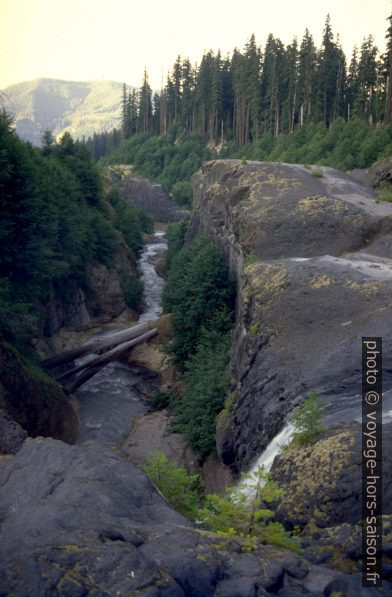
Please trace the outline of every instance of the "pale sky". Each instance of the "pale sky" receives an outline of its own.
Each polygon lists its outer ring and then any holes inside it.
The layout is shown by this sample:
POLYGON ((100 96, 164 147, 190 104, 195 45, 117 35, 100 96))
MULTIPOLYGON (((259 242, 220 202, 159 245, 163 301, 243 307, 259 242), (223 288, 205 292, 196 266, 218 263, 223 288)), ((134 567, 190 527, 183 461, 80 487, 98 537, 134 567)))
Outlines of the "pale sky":
POLYGON ((0 0, 0 89, 14 83, 44 77, 72 80, 113 80, 139 86, 146 66, 153 89, 160 89, 162 73, 171 68, 178 54, 189 57, 193 63, 200 61, 203 51, 221 49, 225 54, 236 46, 242 48, 253 32, 256 36, 257 43, 263 45, 269 32, 279 37, 286 45, 296 34, 300 40, 307 26, 319 45, 326 14, 330 12, 333 31, 340 34, 344 50, 349 56, 355 43, 360 44, 364 36, 373 33, 379 49, 385 50, 386 19, 392 12, 392 0, 191 0, 90 0, 0 0))

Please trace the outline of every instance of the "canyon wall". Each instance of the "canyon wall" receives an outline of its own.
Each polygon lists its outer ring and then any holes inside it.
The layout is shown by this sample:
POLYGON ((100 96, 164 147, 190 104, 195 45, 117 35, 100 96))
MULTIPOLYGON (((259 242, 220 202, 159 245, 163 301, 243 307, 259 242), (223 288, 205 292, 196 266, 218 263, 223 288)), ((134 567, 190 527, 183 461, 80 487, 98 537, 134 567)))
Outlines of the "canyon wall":
MULTIPOLYGON (((219 160, 206 163, 194 178, 195 213, 190 230, 190 237, 199 231, 211 234, 220 244, 238 281, 237 321, 231 366, 232 382, 229 407, 222 412, 217 421, 217 447, 221 459, 236 472, 247 467, 281 428, 289 411, 304 398, 310 388, 317 388, 326 406, 326 422, 330 425, 341 421, 348 422, 360 416, 361 336, 384 336, 384 359, 391 356, 392 222, 392 204, 377 202, 372 190, 344 173, 325 167, 309 167, 278 163, 241 162, 237 160, 219 160)), ((386 411, 391 398, 392 371, 385 369, 384 386, 386 411)))

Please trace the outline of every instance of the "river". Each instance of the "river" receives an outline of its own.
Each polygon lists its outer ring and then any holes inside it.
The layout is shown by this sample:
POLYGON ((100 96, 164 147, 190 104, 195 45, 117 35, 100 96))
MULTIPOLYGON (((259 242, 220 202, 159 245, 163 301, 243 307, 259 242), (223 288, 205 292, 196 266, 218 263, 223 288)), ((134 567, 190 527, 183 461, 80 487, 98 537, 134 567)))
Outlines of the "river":
MULTIPOLYGON (((120 446, 131 429, 132 421, 135 416, 144 414, 147 410, 139 392, 134 388, 140 381, 140 376, 135 369, 122 362, 113 362, 104 367, 92 378, 79 388, 76 394, 80 405, 80 427, 79 444, 92 439, 114 447, 120 446)), ((167 247, 163 232, 158 231, 144 249, 139 263, 141 268, 144 285, 144 310, 139 318, 139 322, 157 318, 161 314, 160 297, 164 280, 157 275, 152 261, 155 255, 167 247)), ((104 326, 101 330, 92 334, 87 341, 98 338, 109 336, 127 326, 117 324, 104 326)))

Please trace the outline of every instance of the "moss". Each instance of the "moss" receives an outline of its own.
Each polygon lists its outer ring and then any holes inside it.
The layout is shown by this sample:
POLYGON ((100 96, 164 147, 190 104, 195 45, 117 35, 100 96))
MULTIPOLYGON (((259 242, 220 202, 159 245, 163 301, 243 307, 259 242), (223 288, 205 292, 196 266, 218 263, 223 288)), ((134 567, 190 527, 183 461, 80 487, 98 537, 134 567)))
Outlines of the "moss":
POLYGON ((329 510, 333 507, 329 496, 336 486, 337 481, 350 460, 351 451, 355 441, 354 434, 350 431, 346 431, 322 439, 310 447, 301 447, 292 443, 280 456, 277 478, 284 488, 288 483, 288 489, 282 501, 282 506, 287 512, 290 518, 304 525, 309 519, 309 509, 308 504, 313 503, 313 509, 310 516, 315 524, 325 521, 330 514, 329 510))
POLYGON ((371 282, 359 282, 354 280, 350 280, 345 282, 344 286, 356 292, 359 292, 367 296, 370 296, 379 292, 380 287, 380 283, 375 281, 371 282))
POLYGON ((261 326, 260 322, 257 321, 252 323, 249 329, 250 334, 253 336, 258 336, 260 332, 260 328, 261 326))
POLYGON ((323 173, 321 171, 317 170, 312 172, 312 176, 316 178, 321 178, 323 177, 323 173))
POLYGON ((310 282, 310 286, 314 289, 318 289, 320 288, 329 286, 335 283, 335 280, 328 276, 324 275, 314 279, 310 282))
POLYGON ((238 391, 233 391, 235 392, 231 392, 225 402, 224 409, 223 409, 226 413, 227 416, 231 417, 233 410, 234 404, 238 397, 238 391))

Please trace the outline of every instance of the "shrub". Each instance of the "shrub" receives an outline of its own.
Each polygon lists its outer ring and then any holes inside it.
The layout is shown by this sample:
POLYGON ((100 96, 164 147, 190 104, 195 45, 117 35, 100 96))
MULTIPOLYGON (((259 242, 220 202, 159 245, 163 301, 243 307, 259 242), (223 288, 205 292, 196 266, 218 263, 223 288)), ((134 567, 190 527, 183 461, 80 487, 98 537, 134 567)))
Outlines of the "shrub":
POLYGON ((208 494, 205 499, 205 503, 198 513, 199 518, 214 531, 224 536, 239 536, 243 541, 243 546, 245 550, 255 549, 260 541, 265 542, 298 552, 300 548, 298 540, 290 535, 279 522, 273 522, 274 512, 267 506, 283 497, 284 492, 270 479, 270 473, 265 472, 263 467, 258 467, 253 476, 243 475, 243 482, 233 489, 225 496, 214 494, 208 494), (244 492, 245 486, 250 488, 251 498, 244 492))
POLYGON ((146 463, 144 470, 150 479, 159 489, 171 505, 176 510, 191 520, 195 519, 200 496, 200 492, 199 479, 198 475, 189 475, 185 469, 169 462, 167 456, 162 452, 154 451, 146 463))

